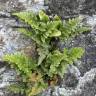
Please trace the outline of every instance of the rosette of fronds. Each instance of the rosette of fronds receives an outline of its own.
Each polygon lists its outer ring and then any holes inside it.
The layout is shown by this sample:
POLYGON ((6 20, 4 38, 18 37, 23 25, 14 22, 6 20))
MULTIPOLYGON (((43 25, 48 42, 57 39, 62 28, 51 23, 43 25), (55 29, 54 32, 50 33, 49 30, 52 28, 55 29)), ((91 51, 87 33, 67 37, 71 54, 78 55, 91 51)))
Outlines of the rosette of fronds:
POLYGON ((14 16, 18 17, 18 19, 24 23, 28 24, 29 27, 27 28, 19 28, 19 31, 26 35, 27 36, 34 41, 35 41, 37 47, 36 52, 37 52, 37 56, 34 61, 34 58, 27 57, 27 55, 20 53, 8 54, 4 56, 4 61, 8 61, 12 68, 14 68, 19 75, 20 77, 20 82, 22 82, 22 86, 17 86, 15 85, 9 87, 13 87, 9 89, 11 89, 15 86, 15 88, 17 91, 22 93, 22 89, 24 94, 25 92, 26 94, 26 96, 32 96, 37 95, 41 92, 45 90, 48 86, 52 86, 57 84, 58 80, 58 77, 63 78, 64 74, 66 69, 69 64, 73 64, 77 59, 80 59, 84 52, 84 50, 80 47, 68 48, 64 48, 62 51, 58 48, 53 44, 52 46, 51 42, 55 42, 56 44, 55 40, 56 39, 58 38, 59 42, 62 41, 64 41, 65 43, 66 39, 68 39, 73 38, 78 35, 89 30, 90 29, 86 27, 81 23, 81 19, 79 17, 63 21, 57 16, 57 15, 52 18, 51 18, 46 14, 42 11, 41 10, 38 14, 31 12, 25 12, 13 13, 14 16), (53 39, 54 37, 55 39, 53 39))

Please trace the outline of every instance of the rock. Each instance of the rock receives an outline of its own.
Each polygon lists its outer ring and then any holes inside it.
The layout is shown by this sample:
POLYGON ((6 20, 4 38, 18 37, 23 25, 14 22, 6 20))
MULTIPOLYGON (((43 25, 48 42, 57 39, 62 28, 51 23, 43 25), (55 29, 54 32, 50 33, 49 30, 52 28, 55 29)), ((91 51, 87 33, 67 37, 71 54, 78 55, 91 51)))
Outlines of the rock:
POLYGON ((66 72, 64 76, 64 79, 62 83, 62 86, 66 88, 66 87, 75 88, 76 87, 81 74, 80 73, 80 72, 76 66, 70 65, 69 67, 68 65, 68 70, 66 70, 66 72))
MULTIPOLYGON (((56 96, 95 96, 96 92, 96 68, 95 68, 93 69, 92 69, 88 72, 84 74, 84 76, 80 78, 76 88, 75 89, 61 88, 59 86, 59 90, 58 88, 59 92, 58 90, 59 94, 59 95, 56 96)), ((56 90, 55 92, 57 92, 56 90)))
POLYGON ((32 41, 31 40, 26 38, 24 35, 22 37, 19 32, 11 30, 13 29, 9 27, 5 25, 6 26, 3 26, 0 30, 0 35, 3 39, 1 43, 0 44, 0 57, 1 57, 6 53, 12 53, 16 51, 17 50, 23 49, 27 46, 32 46, 32 41), (24 39, 25 37, 25 41, 24 39), (3 45, 2 43, 3 41, 3 45))
POLYGON ((45 9, 48 7, 44 6, 44 0, 2 0, 4 1, 0 1, 0 10, 7 11, 7 12, 11 12, 24 11, 24 10, 28 11, 32 11, 37 12, 41 9, 45 10, 45 9))
POLYGON ((21 3, 17 0, 9 0, 8 2, 7 0, 6 6, 7 7, 5 7, 7 12, 18 11, 24 10, 25 9, 22 3, 21 3))
POLYGON ((95 10, 96 10, 96 6, 94 5, 96 5, 96 1, 94 0, 49 0, 49 5, 48 3, 49 7, 49 8, 52 12, 53 13, 57 14, 63 18, 75 17, 79 15, 80 14, 92 14, 96 13, 95 10))

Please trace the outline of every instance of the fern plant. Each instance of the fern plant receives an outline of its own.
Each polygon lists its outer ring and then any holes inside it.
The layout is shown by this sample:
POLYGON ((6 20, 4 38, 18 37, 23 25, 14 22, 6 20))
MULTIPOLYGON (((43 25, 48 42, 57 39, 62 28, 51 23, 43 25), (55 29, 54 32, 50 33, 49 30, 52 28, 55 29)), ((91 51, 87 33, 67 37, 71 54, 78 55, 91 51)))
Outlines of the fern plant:
POLYGON ((82 25, 81 20, 80 18, 76 18, 70 19, 67 21, 62 22, 60 18, 58 16, 54 16, 52 21, 51 19, 50 21, 50 18, 42 11, 40 11, 39 14, 37 14, 30 12, 26 12, 14 13, 12 14, 16 16, 24 22, 28 24, 29 24, 30 28, 29 29, 27 28, 21 28, 19 29, 20 31, 21 32, 33 39, 35 41, 36 41, 37 44, 44 47, 46 46, 48 47, 49 45, 49 41, 50 43, 51 38, 56 37, 63 38, 61 39, 65 40, 69 38, 73 37, 85 31, 89 30, 89 29, 83 26, 82 25))
POLYGON ((26 23, 31 27, 27 28, 19 28, 20 33, 21 32, 30 38, 34 41, 35 41, 37 47, 36 51, 38 54, 36 59, 28 57, 23 53, 6 54, 3 59, 8 62, 11 66, 12 68, 16 69, 16 71, 19 75, 19 80, 22 84, 21 83, 20 87, 15 85, 9 86, 12 88, 10 88, 11 90, 14 86, 17 91, 17 92, 26 93, 26 96, 32 96, 37 95, 44 90, 49 86, 53 86, 53 85, 57 84, 58 80, 58 76, 59 77, 63 78, 65 70, 68 64, 73 64, 73 62, 80 58, 83 55, 84 51, 82 48, 78 47, 67 49, 69 48, 64 48, 64 50, 63 51, 59 50, 59 48, 55 46, 52 42, 55 43, 55 39, 57 39, 60 41, 58 42, 64 41, 64 42, 68 39, 72 38, 80 34, 81 33, 89 30, 90 29, 82 25, 81 20, 80 18, 76 18, 70 19, 66 21, 62 21, 58 16, 54 16, 53 18, 49 18, 49 16, 42 11, 41 10, 38 14, 31 12, 24 12, 14 13, 11 15, 17 16, 22 22, 26 23), (24 87, 21 87, 22 86, 24 87))

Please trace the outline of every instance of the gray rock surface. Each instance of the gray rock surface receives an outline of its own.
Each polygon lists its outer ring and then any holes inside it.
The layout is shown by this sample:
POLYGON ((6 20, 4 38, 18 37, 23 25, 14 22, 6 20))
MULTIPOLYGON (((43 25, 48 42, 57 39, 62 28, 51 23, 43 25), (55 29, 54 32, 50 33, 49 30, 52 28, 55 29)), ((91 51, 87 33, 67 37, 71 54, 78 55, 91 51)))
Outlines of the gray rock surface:
POLYGON ((94 13, 96 13, 96 0, 49 0, 49 5, 48 3, 49 7, 49 8, 52 12, 53 13, 60 15, 62 18, 66 18, 78 16, 80 14, 90 14, 90 15, 94 13))
POLYGON ((76 88, 74 89, 63 88, 59 88, 59 92, 60 96, 95 96, 96 92, 96 68, 94 68, 84 74, 84 76, 79 78, 79 81, 76 88))
MULTIPOLYGON (((61 82, 60 86, 58 86, 53 89, 50 88, 47 90, 41 95, 39 96, 95 96, 96 94, 96 15, 90 16, 87 14, 95 13, 96 7, 95 8, 96 2, 95 0, 49 0, 49 4, 50 10, 54 13, 59 15, 63 18, 67 18, 76 16, 82 14, 85 16, 85 20, 86 24, 89 24, 92 28, 92 29, 91 33, 87 33, 75 38, 70 44, 70 46, 80 46, 84 48, 85 49, 85 53, 81 60, 73 63, 75 64, 71 66, 68 66, 68 69, 66 69, 65 77, 64 78, 61 82)), ((2 56, 7 53, 12 53, 16 51, 20 51, 24 49, 27 46, 31 46, 31 47, 34 51, 34 43, 29 39, 14 29, 14 27, 26 26, 19 23, 13 18, 11 17, 10 12, 16 11, 31 10, 36 12, 41 9, 45 9, 48 7, 44 6, 44 1, 42 0, 0 0, 0 45, 0 96, 21 96, 18 94, 11 94, 5 90, 8 85, 14 82, 16 75, 15 71, 11 69, 8 68, 1 60, 2 60, 2 56)), ((45 2, 48 3, 48 1, 45 2)), ((69 42, 68 45, 69 47, 69 42)))
POLYGON ((4 1, 1 0, 0 3, 0 10, 3 10, 8 12, 21 11, 25 10, 36 11, 36 12, 40 10, 41 9, 45 9, 48 7, 44 6, 44 0, 2 0, 4 1))

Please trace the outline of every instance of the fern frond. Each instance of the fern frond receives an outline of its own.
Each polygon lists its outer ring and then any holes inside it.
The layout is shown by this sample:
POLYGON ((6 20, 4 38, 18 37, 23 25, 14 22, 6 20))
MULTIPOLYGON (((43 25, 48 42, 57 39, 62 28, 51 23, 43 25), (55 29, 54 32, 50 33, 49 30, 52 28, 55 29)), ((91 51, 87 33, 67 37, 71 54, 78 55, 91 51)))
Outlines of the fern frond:
POLYGON ((87 27, 83 25, 82 25, 81 21, 83 21, 79 18, 75 18, 71 19, 67 20, 69 21, 64 21, 63 24, 63 28, 62 26, 60 30, 62 31, 61 39, 62 38, 64 40, 69 39, 67 38, 72 38, 82 33, 90 30, 91 29, 87 27))
POLYGON ((16 70, 20 72, 20 74, 24 74, 28 76, 31 76, 32 72, 32 69, 33 71, 36 67, 36 64, 35 63, 32 59, 25 56, 24 54, 20 53, 17 53, 13 54, 6 54, 3 58, 4 61, 9 61, 7 62, 11 63, 11 67, 14 68, 18 69, 16 70))
POLYGON ((30 24, 28 25, 32 27, 29 29, 22 28, 20 31, 23 31, 26 35, 31 36, 29 37, 35 41, 40 45, 42 45, 42 42, 44 47, 44 43, 46 45, 48 45, 49 41, 50 43, 51 38, 55 37, 59 37, 62 40, 64 40, 75 37, 76 36, 81 33, 89 30, 89 28, 82 25, 81 20, 80 18, 76 18, 70 19, 66 21, 62 22, 60 18, 58 16, 54 16, 53 20, 52 20, 42 11, 41 11, 37 14, 36 14, 32 12, 26 12, 14 13, 12 14, 18 17, 24 21, 25 23, 30 24))
POLYGON ((38 60, 38 65, 42 64, 43 61, 49 53, 48 49, 40 48, 37 49, 39 57, 38 60))
POLYGON ((66 69, 66 65, 71 64, 73 64, 74 61, 77 61, 77 59, 81 58, 82 54, 83 56, 84 50, 80 47, 75 47, 77 48, 72 48, 69 50, 65 48, 62 54, 61 52, 57 50, 52 53, 48 54, 47 59, 47 61, 45 61, 49 64, 46 64, 50 66, 50 67, 48 75, 50 76, 54 76, 52 75, 60 73, 60 71, 61 70, 62 72, 61 73, 63 73, 62 76, 64 75, 65 70, 62 70, 60 69, 66 69), (59 71, 58 69, 59 67, 59 71))
POLYGON ((20 94, 18 93, 24 94, 25 90, 24 85, 18 84, 14 84, 10 85, 8 88, 7 86, 7 90, 11 92, 17 93, 20 94))
POLYGON ((37 20, 36 16, 37 15, 32 12, 28 11, 29 12, 22 12, 16 13, 12 13, 13 16, 17 16, 18 18, 22 20, 26 23, 30 24, 28 25, 33 24, 33 20, 37 20))
POLYGON ((49 16, 47 15, 41 10, 39 13, 39 16, 40 20, 45 22, 49 21, 49 16))

